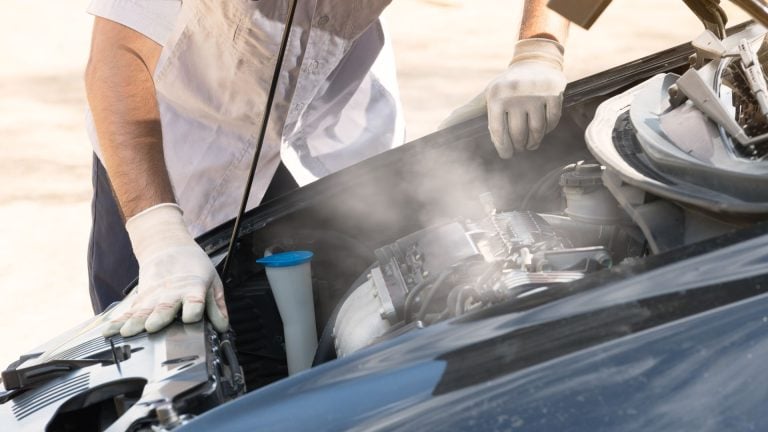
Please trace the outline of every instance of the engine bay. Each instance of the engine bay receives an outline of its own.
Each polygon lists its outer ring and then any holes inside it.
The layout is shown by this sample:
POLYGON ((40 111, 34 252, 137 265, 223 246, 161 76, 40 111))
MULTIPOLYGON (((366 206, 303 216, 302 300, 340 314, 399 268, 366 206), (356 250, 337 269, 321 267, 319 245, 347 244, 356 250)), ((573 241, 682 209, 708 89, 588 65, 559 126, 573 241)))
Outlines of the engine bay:
POLYGON ((365 281, 351 291, 332 320, 335 355, 347 355, 384 337, 461 316, 469 312, 544 291, 550 286, 578 280, 586 274, 610 267, 628 257, 643 256, 645 245, 639 232, 623 228, 616 216, 618 205, 615 201, 604 204, 599 200, 610 199, 599 182, 600 165, 582 163, 562 169, 560 181, 574 198, 563 214, 540 214, 529 211, 498 212, 490 192, 480 197, 486 216, 481 219, 456 222, 430 227, 411 234, 375 251, 377 262, 365 276, 365 281), (576 220, 566 214, 574 212, 578 215, 576 220), (594 213, 598 209, 606 209, 606 214, 594 213), (587 214, 579 210, 593 210, 587 214))

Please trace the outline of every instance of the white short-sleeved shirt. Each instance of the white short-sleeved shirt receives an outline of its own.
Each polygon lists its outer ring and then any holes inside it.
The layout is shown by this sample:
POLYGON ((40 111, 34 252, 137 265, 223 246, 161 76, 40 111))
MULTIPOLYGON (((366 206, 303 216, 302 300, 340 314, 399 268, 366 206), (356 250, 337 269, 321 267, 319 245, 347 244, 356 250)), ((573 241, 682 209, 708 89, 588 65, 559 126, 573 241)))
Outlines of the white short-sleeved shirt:
MULTIPOLYGON (((161 117, 165 158, 174 191, 192 235, 198 235, 235 216, 246 181, 288 7, 288 0, 92 0, 88 12, 134 29, 164 46, 154 77, 161 117)), ((300 186, 403 143, 404 129, 391 46, 378 17, 390 0, 299 0, 298 6, 248 207, 258 205, 281 159, 300 186)), ((96 153, 100 154, 93 121, 89 114, 89 131, 96 153)))

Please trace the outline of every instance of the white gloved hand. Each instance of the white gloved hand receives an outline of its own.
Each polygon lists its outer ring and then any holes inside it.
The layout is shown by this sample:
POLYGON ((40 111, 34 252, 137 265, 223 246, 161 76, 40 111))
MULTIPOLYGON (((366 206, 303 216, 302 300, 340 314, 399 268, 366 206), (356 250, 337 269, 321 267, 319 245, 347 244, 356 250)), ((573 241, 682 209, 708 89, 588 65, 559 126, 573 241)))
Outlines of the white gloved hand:
POLYGON ((563 47, 554 40, 533 38, 521 40, 516 44, 515 53, 508 69, 488 85, 486 92, 490 135, 501 158, 510 158, 516 152, 537 149, 545 134, 556 128, 560 118, 563 95, 567 82, 563 72, 563 47))
POLYGON ((479 116, 487 111, 489 128, 492 140, 501 158, 511 158, 515 151, 534 150, 538 147, 544 135, 554 129, 560 118, 563 92, 566 85, 566 79, 563 73, 563 47, 558 43, 548 39, 537 39, 523 39, 517 43, 514 57, 508 69, 489 84, 486 90, 461 107, 453 111, 437 128, 442 129, 479 116))
POLYGON ((228 317, 225 304, 222 283, 211 260, 190 235, 182 217, 182 212, 178 205, 167 203, 151 207, 127 220, 126 226, 139 266, 139 283, 135 299, 127 312, 112 320, 103 335, 110 336, 119 333, 124 336, 132 336, 143 331, 156 332, 170 324, 181 308, 183 323, 199 322, 205 312, 216 330, 225 331, 228 327, 228 317))

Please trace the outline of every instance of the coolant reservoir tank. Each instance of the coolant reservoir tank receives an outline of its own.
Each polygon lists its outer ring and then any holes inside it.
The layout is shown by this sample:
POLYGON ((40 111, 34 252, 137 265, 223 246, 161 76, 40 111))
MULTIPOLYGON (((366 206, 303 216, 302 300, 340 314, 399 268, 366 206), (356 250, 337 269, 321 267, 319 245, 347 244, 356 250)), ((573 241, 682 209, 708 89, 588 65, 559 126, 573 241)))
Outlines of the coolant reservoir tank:
POLYGON ((603 167, 599 164, 579 162, 574 170, 563 173, 560 179, 560 183, 567 201, 567 206, 565 213, 574 220, 592 224, 605 225, 615 224, 622 220, 624 213, 615 199, 607 188, 603 185, 602 178, 603 167))
POLYGON ((317 333, 315 323, 315 313, 312 288, 310 263, 313 253, 308 251, 295 251, 269 255, 256 261, 265 266, 267 276, 284 326, 285 344, 289 375, 295 374, 311 367, 317 346, 317 333))

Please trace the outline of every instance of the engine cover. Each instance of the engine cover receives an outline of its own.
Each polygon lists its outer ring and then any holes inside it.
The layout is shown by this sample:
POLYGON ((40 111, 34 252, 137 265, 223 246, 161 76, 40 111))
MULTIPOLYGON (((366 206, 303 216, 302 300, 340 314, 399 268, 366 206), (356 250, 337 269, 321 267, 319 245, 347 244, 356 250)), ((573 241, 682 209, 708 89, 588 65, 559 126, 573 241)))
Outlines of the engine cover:
POLYGON ((205 322, 184 325, 178 322, 155 334, 143 333, 133 337, 101 337, 101 325, 119 306, 68 332, 20 359, 3 372, 3 383, 0 393, 0 430, 92 431, 99 430, 151 430, 151 426, 171 426, 205 410, 241 395, 245 390, 243 376, 237 361, 229 335, 220 336, 205 322))

